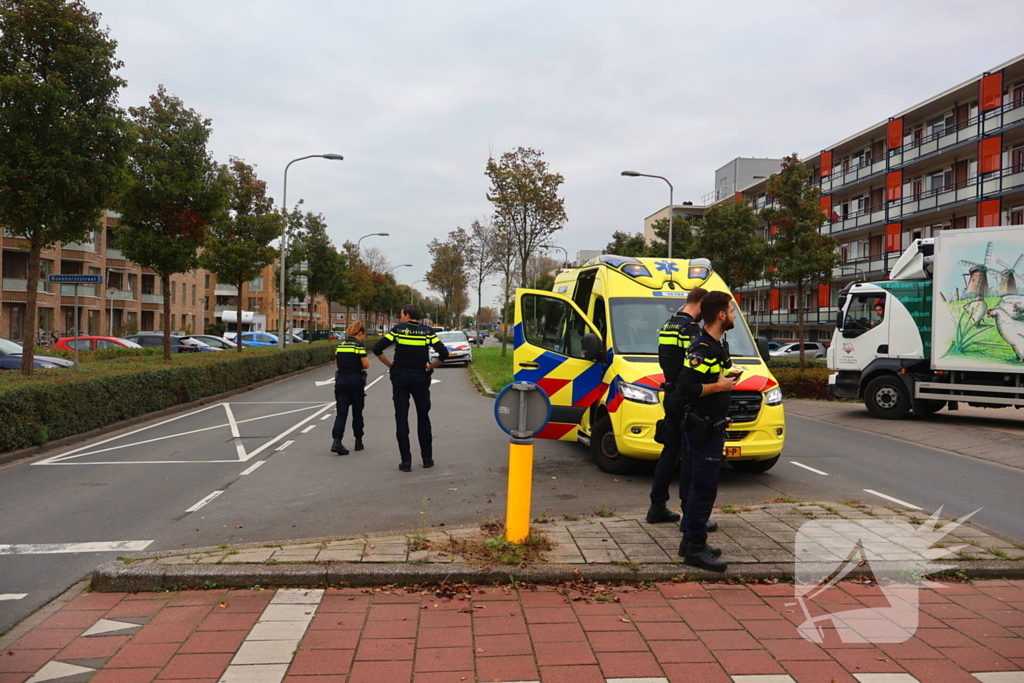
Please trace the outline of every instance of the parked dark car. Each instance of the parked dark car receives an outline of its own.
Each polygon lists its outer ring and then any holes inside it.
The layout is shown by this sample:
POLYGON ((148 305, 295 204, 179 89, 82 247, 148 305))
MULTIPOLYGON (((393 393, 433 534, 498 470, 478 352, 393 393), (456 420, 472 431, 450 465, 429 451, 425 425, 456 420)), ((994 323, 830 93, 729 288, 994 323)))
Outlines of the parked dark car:
MULTIPOLYGON (((7 369, 18 370, 21 366, 23 350, 21 345, 6 339, 0 338, 0 369, 7 369)), ((59 367, 74 367, 74 362, 62 358, 35 354, 33 360, 33 367, 37 369, 45 369, 59 367)))
MULTIPOLYGON (((203 347, 211 348, 193 339, 185 339, 176 335, 171 335, 170 340, 170 349, 172 353, 188 353, 201 351, 203 347)), ((163 348, 163 333, 145 333, 141 334, 131 335, 125 338, 134 342, 145 348, 163 348)))
POLYGON ((190 335, 182 338, 185 339, 194 339, 201 342, 214 349, 228 350, 238 348, 234 342, 223 337, 212 335, 204 335, 190 335))

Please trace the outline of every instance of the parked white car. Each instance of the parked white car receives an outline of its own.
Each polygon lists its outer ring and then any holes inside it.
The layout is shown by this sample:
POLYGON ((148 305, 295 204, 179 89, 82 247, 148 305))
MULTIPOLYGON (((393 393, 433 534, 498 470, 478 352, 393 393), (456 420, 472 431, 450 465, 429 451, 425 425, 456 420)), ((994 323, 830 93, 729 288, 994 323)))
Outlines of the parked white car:
MULTIPOLYGON (((805 359, 814 359, 825 358, 827 354, 827 349, 824 344, 817 342, 803 342, 805 359)), ((785 357, 798 358, 800 354, 800 349, 801 343, 796 342, 783 345, 775 350, 769 352, 770 357, 785 357)))

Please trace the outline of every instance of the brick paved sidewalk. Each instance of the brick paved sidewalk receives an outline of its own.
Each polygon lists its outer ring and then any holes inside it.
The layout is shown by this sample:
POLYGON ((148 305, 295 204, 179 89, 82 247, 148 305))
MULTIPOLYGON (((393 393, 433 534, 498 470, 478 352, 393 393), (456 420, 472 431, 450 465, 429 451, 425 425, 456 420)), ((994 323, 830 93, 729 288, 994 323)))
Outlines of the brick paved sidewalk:
MULTIPOLYGON (((805 618, 790 584, 725 584, 673 583, 615 588, 590 584, 532 587, 454 587, 439 595, 437 589, 218 590, 134 594, 82 593, 0 652, 0 683, 113 683, 162 681, 224 683, 409 683, 540 681, 544 683, 667 682, 869 682, 1012 683, 1024 680, 1024 581, 991 580, 921 589, 917 632, 905 642, 893 644, 841 643, 837 632, 826 630, 822 645, 803 639, 796 628, 805 618)), ((809 610, 821 613, 884 605, 878 586, 842 581, 815 598, 809 610)))

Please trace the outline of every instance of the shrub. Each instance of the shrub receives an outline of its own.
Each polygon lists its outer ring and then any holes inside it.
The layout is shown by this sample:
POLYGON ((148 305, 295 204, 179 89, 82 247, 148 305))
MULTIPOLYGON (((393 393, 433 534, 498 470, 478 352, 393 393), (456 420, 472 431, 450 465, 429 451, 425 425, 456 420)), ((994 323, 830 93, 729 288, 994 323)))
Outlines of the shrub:
POLYGON ((334 343, 295 345, 282 352, 269 348, 258 351, 188 354, 169 363, 148 353, 88 364, 79 375, 68 369, 39 371, 30 378, 10 375, 0 385, 0 453, 74 435, 148 413, 240 388, 298 370, 328 363, 333 360, 334 343))
MULTIPOLYGON (((768 362, 768 367, 773 369, 778 368, 799 368, 799 358, 783 357, 779 358, 771 358, 768 362)), ((828 363, 823 359, 805 359, 807 368, 826 368, 828 363)))
POLYGON ((832 373, 826 368, 809 368, 802 372, 798 369, 782 367, 772 369, 773 374, 779 382, 785 398, 827 400, 831 399, 827 393, 828 376, 832 373))

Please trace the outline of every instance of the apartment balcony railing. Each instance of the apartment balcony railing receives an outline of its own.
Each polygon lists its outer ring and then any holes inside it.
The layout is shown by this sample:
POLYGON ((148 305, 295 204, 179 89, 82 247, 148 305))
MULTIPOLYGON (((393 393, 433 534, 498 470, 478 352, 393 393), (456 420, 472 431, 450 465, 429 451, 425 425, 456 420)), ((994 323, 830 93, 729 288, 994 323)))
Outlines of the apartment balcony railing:
POLYGON ((912 193, 900 199, 889 202, 889 221, 898 220, 909 215, 963 202, 977 201, 984 197, 992 197, 1024 186, 1024 166, 1017 165, 918 193, 912 193))
POLYGON ((888 167, 884 154, 859 163, 852 164, 845 169, 841 167, 833 168, 831 174, 820 179, 822 193, 829 194, 845 185, 860 181, 886 171, 888 167))
POLYGON ((820 231, 824 234, 834 234, 865 227, 869 225, 879 224, 885 222, 886 216, 884 205, 850 213, 843 217, 835 217, 825 224, 820 231))
MULTIPOLYGON (((27 279, 17 278, 2 278, 2 289, 10 291, 27 291, 27 279)), ((37 290, 44 293, 48 292, 47 284, 44 280, 40 280, 37 285, 37 290)))
POLYGON ((98 247, 97 243, 93 241, 87 242, 73 242, 65 243, 61 246, 64 249, 85 251, 93 253, 98 253, 98 247))
POLYGON ((153 294, 145 294, 145 293, 141 295, 141 303, 162 304, 164 300, 163 295, 153 294))
POLYGON ((108 247, 106 250, 106 257, 112 259, 126 259, 123 253, 120 249, 112 247, 108 247))
POLYGON ((136 299, 135 292, 128 290, 116 290, 112 292, 108 291, 105 296, 109 300, 129 300, 133 301, 136 299))
POLYGON ((222 295, 238 295, 238 288, 232 285, 217 283, 214 288, 215 294, 222 295))
POLYGON ((225 311, 233 311, 237 310, 237 306, 232 304, 217 304, 214 308, 214 313, 221 313, 225 311))
MULTIPOLYGON (((85 296, 96 297, 96 287, 93 285, 77 285, 78 292, 78 296, 85 296)), ((61 295, 66 296, 75 296, 75 285, 62 284, 60 287, 61 295)))

